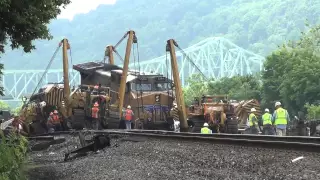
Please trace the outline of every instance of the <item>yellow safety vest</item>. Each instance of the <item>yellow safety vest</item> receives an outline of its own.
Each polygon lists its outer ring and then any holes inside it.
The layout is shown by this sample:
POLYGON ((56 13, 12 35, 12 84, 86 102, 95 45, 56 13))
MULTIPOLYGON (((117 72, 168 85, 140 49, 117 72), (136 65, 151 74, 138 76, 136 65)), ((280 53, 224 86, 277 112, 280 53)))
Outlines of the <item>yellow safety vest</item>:
POLYGON ((287 124, 287 117, 286 119, 287 112, 286 110, 282 108, 278 108, 276 111, 276 114, 275 125, 280 125, 278 124, 285 125, 287 124))
MULTIPOLYGON (((254 125, 253 121, 253 117, 255 117, 257 121, 257 119, 255 115, 256 114, 252 113, 249 115, 249 126, 253 126, 254 125)), ((255 124, 256 125, 257 125, 256 121, 255 124)))
POLYGON ((203 127, 202 129, 201 127, 201 134, 210 134, 211 130, 207 127, 203 127))
POLYGON ((270 124, 271 126, 272 122, 271 119, 272 117, 270 113, 265 113, 265 115, 264 113, 262 117, 263 123, 263 125, 267 125, 270 124))

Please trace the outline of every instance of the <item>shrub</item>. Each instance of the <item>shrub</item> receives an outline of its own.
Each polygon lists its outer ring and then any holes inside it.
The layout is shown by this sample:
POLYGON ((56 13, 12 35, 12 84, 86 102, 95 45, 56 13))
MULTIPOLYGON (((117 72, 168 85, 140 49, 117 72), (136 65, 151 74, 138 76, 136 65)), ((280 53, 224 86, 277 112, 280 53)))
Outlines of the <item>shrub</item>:
POLYGON ((9 137, 5 137, 1 134, 0 145, 0 180, 22 180, 26 179, 26 178, 22 172, 22 166, 25 160, 28 144, 28 142, 26 138, 22 136, 11 133, 9 137))

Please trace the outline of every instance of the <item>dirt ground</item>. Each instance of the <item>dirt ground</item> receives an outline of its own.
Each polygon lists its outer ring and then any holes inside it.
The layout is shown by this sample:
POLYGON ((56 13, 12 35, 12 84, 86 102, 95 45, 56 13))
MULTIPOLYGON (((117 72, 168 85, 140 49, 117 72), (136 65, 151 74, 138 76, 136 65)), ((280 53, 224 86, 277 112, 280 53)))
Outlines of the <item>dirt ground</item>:
POLYGON ((320 156, 316 153, 311 153, 273 149, 267 149, 248 147, 184 141, 169 140, 141 137, 121 137, 117 139, 112 139, 112 147, 106 149, 97 153, 91 153, 87 156, 78 158, 68 162, 63 162, 64 157, 64 153, 79 146, 78 138, 70 137, 66 137, 67 141, 62 144, 55 145, 44 151, 30 153, 30 168, 29 172, 30 180, 122 180, 162 180, 166 179, 202 180, 208 179, 223 180, 247 180, 251 179, 258 180, 274 180, 281 179, 300 180, 298 179, 313 180, 320 179, 320 156), (305 157, 295 162, 291 160, 301 156, 305 157))

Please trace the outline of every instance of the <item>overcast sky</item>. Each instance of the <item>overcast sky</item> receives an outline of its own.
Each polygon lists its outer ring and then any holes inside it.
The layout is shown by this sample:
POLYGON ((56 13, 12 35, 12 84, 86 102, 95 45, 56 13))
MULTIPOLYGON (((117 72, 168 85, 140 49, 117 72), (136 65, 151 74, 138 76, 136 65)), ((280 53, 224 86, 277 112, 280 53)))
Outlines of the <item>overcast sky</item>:
POLYGON ((96 9, 100 4, 113 4, 117 1, 115 0, 70 0, 73 2, 67 6, 66 9, 62 9, 62 11, 58 18, 64 18, 72 20, 74 16, 75 15, 81 13, 87 13, 92 10, 96 9))

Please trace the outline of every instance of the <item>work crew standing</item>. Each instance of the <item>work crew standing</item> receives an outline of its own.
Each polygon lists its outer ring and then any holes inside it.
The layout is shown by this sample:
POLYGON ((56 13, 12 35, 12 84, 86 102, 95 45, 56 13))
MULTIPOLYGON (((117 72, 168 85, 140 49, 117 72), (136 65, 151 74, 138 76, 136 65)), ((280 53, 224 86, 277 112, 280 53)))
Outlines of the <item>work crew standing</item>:
POLYGON ((267 108, 266 107, 265 112, 262 116, 263 126, 263 134, 266 135, 275 135, 274 129, 272 125, 272 116, 269 112, 269 109, 267 108))
POLYGON ((131 107, 132 106, 128 105, 126 110, 125 113, 125 120, 126 128, 127 130, 131 130, 131 125, 134 113, 133 112, 131 109, 131 107))
POLYGON ((94 129, 98 130, 100 125, 99 110, 100 112, 99 105, 97 102, 95 102, 93 107, 92 108, 92 124, 94 128, 94 129))
POLYGON ((274 112, 272 118, 273 123, 276 127, 276 134, 279 136, 285 136, 286 134, 286 130, 287 122, 290 121, 289 115, 287 111, 283 107, 282 109, 281 104, 280 102, 276 102, 275 105, 276 110, 274 112))
POLYGON ((207 127, 209 126, 208 123, 204 123, 203 128, 201 128, 201 134, 212 134, 212 130, 211 130, 207 127))
POLYGON ((255 108, 252 108, 250 113, 249 116, 249 122, 250 130, 250 134, 259 134, 258 125, 258 120, 255 114, 256 110, 255 108))
POLYGON ((173 106, 170 112, 170 114, 173 119, 173 127, 175 132, 180 132, 180 126, 179 115, 179 111, 176 103, 173 103, 173 106))

